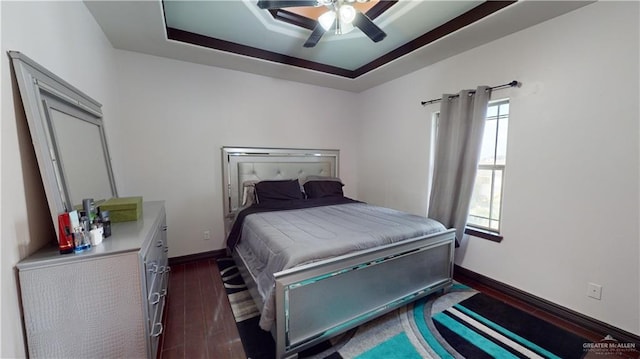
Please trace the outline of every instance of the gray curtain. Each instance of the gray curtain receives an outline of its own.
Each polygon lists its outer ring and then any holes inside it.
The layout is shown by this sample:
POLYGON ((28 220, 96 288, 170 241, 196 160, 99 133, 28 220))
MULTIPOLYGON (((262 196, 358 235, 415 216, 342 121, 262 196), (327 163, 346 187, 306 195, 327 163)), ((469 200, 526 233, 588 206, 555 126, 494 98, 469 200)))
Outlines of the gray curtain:
POLYGON ((463 90, 458 95, 444 94, 442 98, 436 138, 434 169, 428 213, 428 217, 438 220, 448 228, 456 228, 456 247, 462 238, 468 217, 470 203, 483 137, 487 107, 492 90, 487 86, 481 86, 474 90, 463 90))

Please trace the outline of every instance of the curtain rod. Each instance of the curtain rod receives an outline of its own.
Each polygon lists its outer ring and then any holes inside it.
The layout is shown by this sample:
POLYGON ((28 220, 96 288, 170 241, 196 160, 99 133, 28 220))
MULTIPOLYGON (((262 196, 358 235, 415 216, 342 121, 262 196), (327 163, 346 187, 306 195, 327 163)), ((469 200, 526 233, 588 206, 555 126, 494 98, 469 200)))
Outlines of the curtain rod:
MULTIPOLYGON (((512 87, 520 87, 521 83, 515 80, 509 83, 492 87, 489 89, 493 90, 497 90, 512 87)), ((434 103, 442 101, 442 97, 437 99, 433 99, 428 101, 422 101, 421 104, 423 106, 434 103)), ((447 98, 450 99, 460 96, 458 95, 454 95, 447 98)), ((471 93, 475 93, 475 91, 470 91, 471 93)))

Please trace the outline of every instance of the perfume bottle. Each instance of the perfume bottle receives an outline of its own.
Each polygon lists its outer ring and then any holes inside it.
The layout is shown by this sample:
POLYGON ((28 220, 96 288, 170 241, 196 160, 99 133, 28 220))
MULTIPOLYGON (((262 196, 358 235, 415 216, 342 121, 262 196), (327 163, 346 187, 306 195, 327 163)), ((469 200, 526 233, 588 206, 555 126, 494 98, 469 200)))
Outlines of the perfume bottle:
POLYGON ((88 218, 89 224, 90 226, 96 219, 96 211, 95 204, 93 198, 87 198, 82 201, 83 205, 83 209, 85 213, 88 218))
POLYGON ((80 225, 74 229, 74 233, 75 247, 74 252, 77 253, 87 250, 91 248, 90 229, 88 222, 88 218, 84 215, 80 220, 80 225))
POLYGON ((75 245, 73 235, 69 213, 64 213, 59 215, 58 220, 59 238, 58 240, 59 250, 61 254, 65 254, 72 253, 74 249, 75 245))
POLYGON ((77 227, 74 231, 74 239, 75 243, 74 252, 77 253, 83 252, 89 248, 89 239, 86 235, 85 229, 81 227, 77 227))
POLYGON ((109 211, 100 211, 100 217, 103 228, 103 232, 104 238, 108 238, 111 234, 111 223, 109 211))

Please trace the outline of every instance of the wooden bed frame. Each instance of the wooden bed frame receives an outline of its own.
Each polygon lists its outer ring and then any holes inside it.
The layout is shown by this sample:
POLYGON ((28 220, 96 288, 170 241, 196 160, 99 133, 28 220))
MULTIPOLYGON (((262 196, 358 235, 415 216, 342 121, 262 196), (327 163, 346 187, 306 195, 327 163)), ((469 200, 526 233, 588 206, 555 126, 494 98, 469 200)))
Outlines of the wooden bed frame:
MULTIPOLYGON (((299 266, 275 273, 275 286, 276 314, 272 334, 276 342, 276 359, 296 357, 298 352, 424 296, 451 286, 453 274, 454 230, 450 229, 436 234, 409 239, 388 245, 299 266)), ((247 180, 304 178, 310 175, 338 176, 339 150, 251 148, 222 147, 224 184, 226 194, 224 203, 227 233, 232 224, 231 219, 240 206, 242 197, 242 183, 247 180)), ((262 310, 264 301, 258 293, 255 280, 247 268, 244 259, 236 252, 232 255, 258 308, 262 310)))

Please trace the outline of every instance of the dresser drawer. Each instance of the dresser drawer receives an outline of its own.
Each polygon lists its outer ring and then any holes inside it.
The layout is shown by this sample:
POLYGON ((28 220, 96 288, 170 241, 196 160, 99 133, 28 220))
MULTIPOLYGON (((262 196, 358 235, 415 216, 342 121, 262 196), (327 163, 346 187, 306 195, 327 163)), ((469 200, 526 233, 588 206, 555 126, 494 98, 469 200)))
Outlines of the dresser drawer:
POLYGON ((167 293, 166 285, 168 277, 168 273, 164 273, 161 277, 161 280, 158 281, 158 291, 151 294, 150 297, 152 297, 149 302, 150 308, 150 312, 148 313, 153 313, 152 317, 153 319, 153 324, 162 322, 162 313, 163 311, 167 293))
POLYGON ((156 358, 158 357, 157 353, 159 345, 159 340, 165 329, 162 320, 162 315, 165 301, 165 297, 162 297, 157 308, 158 310, 155 312, 151 327, 149 332, 150 334, 149 340, 151 344, 151 348, 152 352, 151 358, 156 358))
POLYGON ((159 280, 157 282, 156 280, 158 292, 154 292, 153 296, 153 300, 149 302, 149 313, 153 313, 152 316, 153 319, 150 323, 150 330, 149 328, 151 346, 153 351, 154 351, 152 357, 156 359, 160 335, 161 336, 164 331, 164 327, 162 322, 167 291, 167 286, 169 273, 168 271, 158 276, 159 280))
POLYGON ((166 226, 163 223, 154 234, 143 256, 143 260, 146 280, 146 284, 147 292, 152 292, 152 288, 155 277, 159 274, 163 273, 168 270, 167 264, 167 253, 168 249, 166 241, 166 226))
POLYGON ((167 294, 167 290, 166 285, 169 272, 166 268, 164 272, 158 273, 154 276, 152 285, 147 297, 147 303, 148 307, 149 319, 154 318, 154 314, 158 308, 162 306, 165 298, 167 294))
POLYGON ((157 230, 148 245, 143 255, 143 261, 147 262, 158 259, 164 259, 166 262, 167 254, 166 231, 166 226, 162 225, 157 230))

